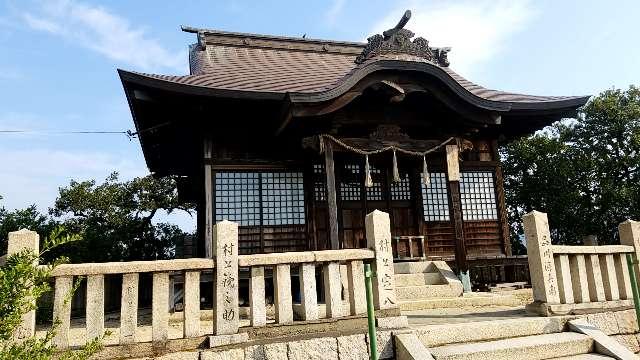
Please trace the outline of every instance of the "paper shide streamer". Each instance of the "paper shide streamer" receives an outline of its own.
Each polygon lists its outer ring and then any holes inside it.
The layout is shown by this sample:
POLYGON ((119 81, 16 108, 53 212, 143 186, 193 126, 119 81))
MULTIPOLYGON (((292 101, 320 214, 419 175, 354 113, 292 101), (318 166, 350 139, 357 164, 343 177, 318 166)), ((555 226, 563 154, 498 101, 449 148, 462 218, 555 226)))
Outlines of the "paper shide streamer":
POLYGON ((401 181, 397 160, 397 152, 413 156, 421 156, 423 159, 422 181, 427 187, 430 183, 430 176, 427 164, 426 157, 429 153, 433 152, 446 145, 455 139, 455 137, 451 137, 443 142, 425 151, 421 152, 408 150, 394 145, 387 146, 377 150, 367 151, 353 147, 330 135, 322 134, 318 136, 320 153, 324 152, 326 145, 325 141, 332 141, 345 149, 355 153, 365 156, 365 177, 364 181, 365 187, 372 187, 373 183, 371 175, 371 167, 369 163, 369 155, 378 154, 388 151, 393 151, 393 161, 392 165, 393 173, 393 181, 397 182, 401 181))

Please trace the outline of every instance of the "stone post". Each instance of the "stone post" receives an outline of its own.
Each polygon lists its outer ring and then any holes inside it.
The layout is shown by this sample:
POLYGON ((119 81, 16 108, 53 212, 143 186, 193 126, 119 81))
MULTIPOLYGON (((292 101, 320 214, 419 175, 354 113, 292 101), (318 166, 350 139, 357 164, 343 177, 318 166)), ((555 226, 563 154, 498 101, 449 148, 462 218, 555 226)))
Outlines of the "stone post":
POLYGON ((348 287, 349 289, 350 315, 356 315, 366 313, 366 293, 364 279, 364 266, 362 261, 357 260, 351 261, 347 264, 348 287))
POLYGON ((55 278, 55 285, 53 311, 54 321, 58 321, 59 324, 52 342, 59 349, 67 349, 69 345, 70 315, 71 311, 71 296, 73 289, 73 276, 60 276, 55 278))
POLYGON ((168 311, 169 307, 169 272, 161 272, 159 273, 153 273, 152 294, 152 341, 155 346, 164 346, 168 340, 169 322, 169 315, 168 311))
POLYGON ((324 264, 323 265, 323 271, 324 289, 326 309, 326 314, 327 318, 335 318, 343 316, 342 287, 340 272, 340 264, 337 262, 329 262, 324 264))
POLYGON ((251 269, 251 276, 249 286, 249 300, 250 304, 251 326, 266 326, 266 309, 264 267, 260 266, 253 266, 251 269))
POLYGON ((289 324, 293 323, 292 295, 291 292, 291 285, 290 264, 279 264, 273 267, 274 298, 275 312, 275 319, 278 324, 289 324))
POLYGON ((588 236, 584 236, 582 240, 584 246, 598 246, 598 240, 596 235, 586 235, 588 236))
POLYGON ((102 336, 104 332, 104 297, 105 293, 104 288, 104 275, 89 275, 87 279, 86 306, 86 333, 87 342, 102 336))
MULTIPOLYGON (((7 257, 8 257, 25 249, 33 250, 34 254, 39 254, 39 236, 36 232, 24 229, 14 232, 9 232, 8 237, 8 246, 7 257)), ((22 322, 16 329, 13 335, 14 339, 19 340, 25 339, 35 335, 35 310, 32 310, 22 316, 22 322)))
POLYGON ((239 323, 238 284, 238 224, 225 220, 216 224, 213 229, 213 247, 212 252, 215 258, 214 301, 213 331, 215 335, 229 335, 238 333, 239 323))
POLYGON ((523 222, 528 254, 528 259, 533 290, 534 301, 551 304, 559 304, 560 300, 554 260, 551 245, 551 241, 548 223, 547 214, 536 211, 533 211, 523 216, 523 222))
POLYGON ((315 320, 319 318, 317 301, 316 278, 316 268, 314 263, 304 263, 300 265, 299 275, 301 298, 301 303, 303 318, 303 320, 315 320))
POLYGON ((200 271, 185 271, 184 294, 184 322, 183 333, 185 338, 197 337, 200 336, 200 271))
POLYGON ((367 215, 365 219, 366 235, 368 248, 374 250, 375 254, 375 259, 372 265, 372 269, 375 274, 373 281, 374 305, 376 309, 386 309, 398 307, 396 299, 394 273, 393 258, 391 245, 390 222, 389 214, 376 210, 367 215))
MULTIPOLYGON (((620 243, 623 245, 633 246, 635 250, 636 263, 634 266, 634 270, 636 274, 640 274, 638 261, 640 261, 640 222, 629 220, 627 220, 620 224, 619 223, 618 231, 619 229, 620 243)), ((640 283, 640 276, 636 276, 637 281, 640 283)))
POLYGON ((138 309, 138 299, 139 277, 139 273, 127 273, 122 276, 121 306, 120 325, 120 344, 122 345, 136 343, 136 337, 138 309))

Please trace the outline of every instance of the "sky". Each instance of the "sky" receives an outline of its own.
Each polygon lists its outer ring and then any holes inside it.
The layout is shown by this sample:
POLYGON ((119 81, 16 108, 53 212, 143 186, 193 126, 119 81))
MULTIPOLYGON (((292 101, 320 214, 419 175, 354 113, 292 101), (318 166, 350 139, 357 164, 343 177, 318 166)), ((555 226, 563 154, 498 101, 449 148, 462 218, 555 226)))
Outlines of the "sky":
MULTIPOLYGON (((632 84, 640 85, 640 50, 636 14, 640 13, 640 1, 464 0, 351 1, 343 0, 313 1, 245 1, 237 0, 181 1, 141 0, 89 1, 49 0, 45 1, 10 0, 0 3, 0 197, 0 205, 10 209, 36 204, 44 212, 54 203, 59 187, 68 185, 70 180, 102 179, 115 170, 124 180, 148 174, 139 143, 121 134, 62 134, 71 131, 127 131, 134 126, 116 69, 169 74, 188 74, 187 46, 195 41, 195 35, 179 31, 182 25, 241 32, 339 40, 361 41, 394 25, 407 8, 414 13, 406 27, 430 41, 431 46, 452 46, 449 58, 453 69, 470 80, 489 88, 540 95, 595 95, 611 87, 626 88, 632 84), (29 133, 6 133, 5 130, 25 130, 29 133)), ((185 213, 161 217, 177 224, 187 231, 195 229, 195 219, 185 213)))

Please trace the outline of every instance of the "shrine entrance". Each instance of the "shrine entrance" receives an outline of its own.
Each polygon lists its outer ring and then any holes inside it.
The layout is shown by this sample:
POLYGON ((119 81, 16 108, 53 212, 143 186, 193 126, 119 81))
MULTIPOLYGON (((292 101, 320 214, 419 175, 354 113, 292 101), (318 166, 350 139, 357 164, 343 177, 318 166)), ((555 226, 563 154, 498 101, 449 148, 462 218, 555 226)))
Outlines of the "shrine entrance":
MULTIPOLYGON (((365 186, 365 164, 360 157, 344 153, 340 153, 335 160, 336 186, 338 213, 338 224, 340 243, 341 248, 361 248, 366 247, 364 216, 376 209, 390 214, 392 236, 411 235, 419 235, 419 222, 416 216, 417 205, 421 205, 420 190, 420 174, 414 171, 417 166, 412 159, 400 159, 398 169, 401 181, 394 181, 392 163, 390 154, 382 154, 370 157, 369 169, 371 180, 370 186, 365 186)), ((318 238, 326 238, 327 217, 326 212, 326 202, 316 201, 317 214, 316 219, 318 238)), ((321 184, 315 188, 322 191, 321 184)), ((317 169, 324 170, 320 164, 317 169)))

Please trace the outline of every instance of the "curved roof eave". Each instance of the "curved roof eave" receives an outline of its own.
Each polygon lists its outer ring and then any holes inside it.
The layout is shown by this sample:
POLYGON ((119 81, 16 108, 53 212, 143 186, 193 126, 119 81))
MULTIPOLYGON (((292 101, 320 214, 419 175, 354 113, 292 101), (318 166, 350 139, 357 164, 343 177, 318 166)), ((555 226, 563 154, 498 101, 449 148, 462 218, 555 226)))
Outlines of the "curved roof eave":
POLYGON ((425 62, 394 60, 375 60, 359 68, 347 76, 336 86, 330 89, 314 93, 294 92, 289 94, 292 102, 300 102, 313 103, 331 100, 350 90, 354 85, 367 76, 375 72, 384 70, 417 71, 434 76, 450 88, 453 92, 472 105, 487 110, 502 112, 513 110, 547 110, 573 108, 581 107, 589 100, 590 96, 569 97, 560 100, 529 102, 512 102, 488 100, 472 93, 458 82, 447 72, 438 66, 425 62))
POLYGON ((117 69, 123 85, 127 88, 127 82, 133 83, 139 85, 189 95, 208 96, 224 98, 249 99, 270 100, 283 100, 287 94, 279 92, 252 91, 228 89, 215 88, 185 84, 169 80, 162 79, 149 74, 146 74, 117 69))
POLYGON ((542 101, 499 101, 486 99, 474 94, 462 85, 441 67, 425 62, 381 59, 371 61, 357 68, 342 79, 333 87, 325 90, 309 92, 284 92, 226 89, 209 87, 182 83, 168 79, 163 79, 160 75, 146 74, 117 69, 125 88, 127 87, 125 82, 130 82, 140 85, 184 94, 228 98, 264 100, 282 100, 287 99, 293 103, 318 103, 335 99, 353 88, 356 84, 367 76, 376 72, 386 70, 409 71, 415 71, 430 75, 438 79, 458 96, 470 104, 481 109, 499 112, 507 112, 511 110, 532 111, 575 109, 583 105, 589 100, 590 96, 580 96, 542 101))

